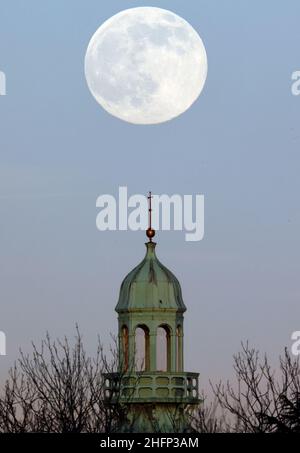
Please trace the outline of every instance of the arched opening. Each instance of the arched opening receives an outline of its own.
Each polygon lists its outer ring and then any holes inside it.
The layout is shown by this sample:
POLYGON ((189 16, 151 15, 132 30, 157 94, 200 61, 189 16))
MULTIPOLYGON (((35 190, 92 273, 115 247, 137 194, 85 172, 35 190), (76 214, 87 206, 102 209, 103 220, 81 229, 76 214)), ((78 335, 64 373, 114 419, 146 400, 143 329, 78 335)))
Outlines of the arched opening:
POLYGON ((180 325, 178 325, 176 329, 176 370, 178 371, 182 371, 183 369, 183 363, 182 338, 182 326, 180 325))
POLYGON ((149 330, 147 326, 143 325, 138 325, 135 331, 135 365, 136 371, 148 371, 150 363, 149 344, 149 330))
POLYGON ((156 367, 157 371, 169 371, 171 366, 171 360, 170 337, 170 330, 169 326, 165 325, 160 325, 157 329, 156 355, 156 367))
POLYGON ((123 325, 122 328, 121 333, 122 337, 122 353, 123 367, 124 371, 128 371, 129 353, 128 346, 129 348, 128 341, 129 335, 128 331, 128 327, 125 325, 123 325))

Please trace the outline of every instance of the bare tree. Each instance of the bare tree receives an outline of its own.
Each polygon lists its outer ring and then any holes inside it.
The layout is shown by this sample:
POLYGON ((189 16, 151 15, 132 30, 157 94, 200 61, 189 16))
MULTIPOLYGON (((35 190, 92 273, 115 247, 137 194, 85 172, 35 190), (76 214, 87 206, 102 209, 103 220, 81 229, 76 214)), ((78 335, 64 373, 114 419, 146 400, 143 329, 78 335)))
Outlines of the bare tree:
MULTIPOLYGON (((135 420, 127 417, 126 408, 130 407, 130 398, 125 400, 123 390, 128 387, 127 381, 133 376, 137 382, 140 374, 129 370, 120 372, 119 359, 116 347, 112 347, 109 360, 105 355, 99 338, 95 358, 90 358, 85 352, 81 336, 77 327, 75 341, 71 346, 67 339, 52 341, 48 334, 39 349, 33 344, 32 354, 21 353, 19 359, 10 372, 0 398, 0 432, 14 433, 19 432, 115 432, 127 426, 130 432, 135 420), (111 379, 108 388, 105 382, 107 378, 111 379)), ((287 350, 280 359, 278 371, 273 370, 266 356, 261 359, 258 351, 249 347, 248 343, 242 346, 242 351, 234 356, 234 369, 237 382, 212 385, 216 400, 209 404, 204 397, 198 407, 188 410, 178 401, 178 409, 169 413, 174 420, 174 432, 181 432, 181 411, 185 411, 188 423, 188 431, 212 433, 225 431, 246 432, 300 432, 300 368, 299 361, 291 358, 287 350)), ((136 389, 130 387, 133 396, 136 389)), ((157 432, 161 432, 158 425, 157 432)))
POLYGON ((300 432, 300 371, 299 360, 292 359, 286 348, 283 357, 280 358, 278 371, 273 370, 266 355, 261 359, 258 351, 252 348, 247 343, 242 345, 242 351, 234 356, 234 369, 237 381, 233 384, 229 382, 225 385, 221 383, 213 387, 214 393, 222 409, 228 413, 231 421, 228 430, 240 432, 300 432))
POLYGON ((81 336, 77 327, 74 346, 70 346, 68 339, 52 341, 49 335, 42 342, 40 350, 33 344, 33 350, 31 355, 26 355, 21 352, 20 358, 10 372, 0 399, 0 432, 111 432, 116 430, 123 416, 123 407, 116 402, 112 405, 106 403, 104 396, 104 390, 103 373, 115 371, 118 356, 114 353, 109 361, 104 354, 102 346, 99 339, 96 355, 93 359, 89 357, 85 353, 81 336))
POLYGON ((211 401, 207 401, 207 397, 203 392, 200 401, 201 401, 197 408, 192 411, 188 414, 189 418, 188 418, 190 426, 192 431, 199 433, 216 433, 223 432, 228 430, 225 417, 224 412, 221 407, 217 398, 215 398, 211 401))

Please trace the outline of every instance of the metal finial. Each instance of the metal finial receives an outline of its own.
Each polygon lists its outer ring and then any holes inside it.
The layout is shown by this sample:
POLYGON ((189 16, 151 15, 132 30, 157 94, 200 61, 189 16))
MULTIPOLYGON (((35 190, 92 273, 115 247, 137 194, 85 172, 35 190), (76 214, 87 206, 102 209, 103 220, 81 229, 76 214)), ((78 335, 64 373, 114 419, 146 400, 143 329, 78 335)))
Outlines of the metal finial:
POLYGON ((148 207, 149 214, 148 218, 149 222, 149 225, 147 231, 146 229, 146 234, 149 239, 149 242, 152 242, 152 239, 155 235, 155 231, 156 230, 152 229, 152 193, 150 190, 148 197, 147 196, 148 200, 149 208, 148 207))

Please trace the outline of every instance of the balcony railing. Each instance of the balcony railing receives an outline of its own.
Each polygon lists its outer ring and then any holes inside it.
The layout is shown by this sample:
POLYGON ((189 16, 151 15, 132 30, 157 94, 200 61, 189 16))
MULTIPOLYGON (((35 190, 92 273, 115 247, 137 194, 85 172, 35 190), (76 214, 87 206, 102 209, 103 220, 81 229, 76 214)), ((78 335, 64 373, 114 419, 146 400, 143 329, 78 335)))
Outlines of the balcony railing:
POLYGON ((103 375, 105 382, 105 400, 109 403, 151 403, 151 402, 196 404, 199 402, 198 377, 199 373, 179 372, 174 373, 168 372, 144 372, 136 373, 127 374, 111 373, 103 375))

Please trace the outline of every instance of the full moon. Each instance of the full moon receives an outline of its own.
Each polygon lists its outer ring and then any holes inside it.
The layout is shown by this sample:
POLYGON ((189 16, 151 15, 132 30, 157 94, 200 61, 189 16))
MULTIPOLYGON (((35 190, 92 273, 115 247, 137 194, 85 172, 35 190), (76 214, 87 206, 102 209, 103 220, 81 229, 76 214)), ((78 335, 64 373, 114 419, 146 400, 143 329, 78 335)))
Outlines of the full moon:
POLYGON ((198 97, 204 86, 207 74, 207 58, 205 48, 199 35, 189 23, 177 15, 170 11, 154 7, 138 7, 122 11, 109 19, 100 26, 90 40, 85 57, 85 74, 88 86, 92 94, 99 104, 108 112, 118 118, 134 124, 157 124, 173 119, 187 110, 198 97))

